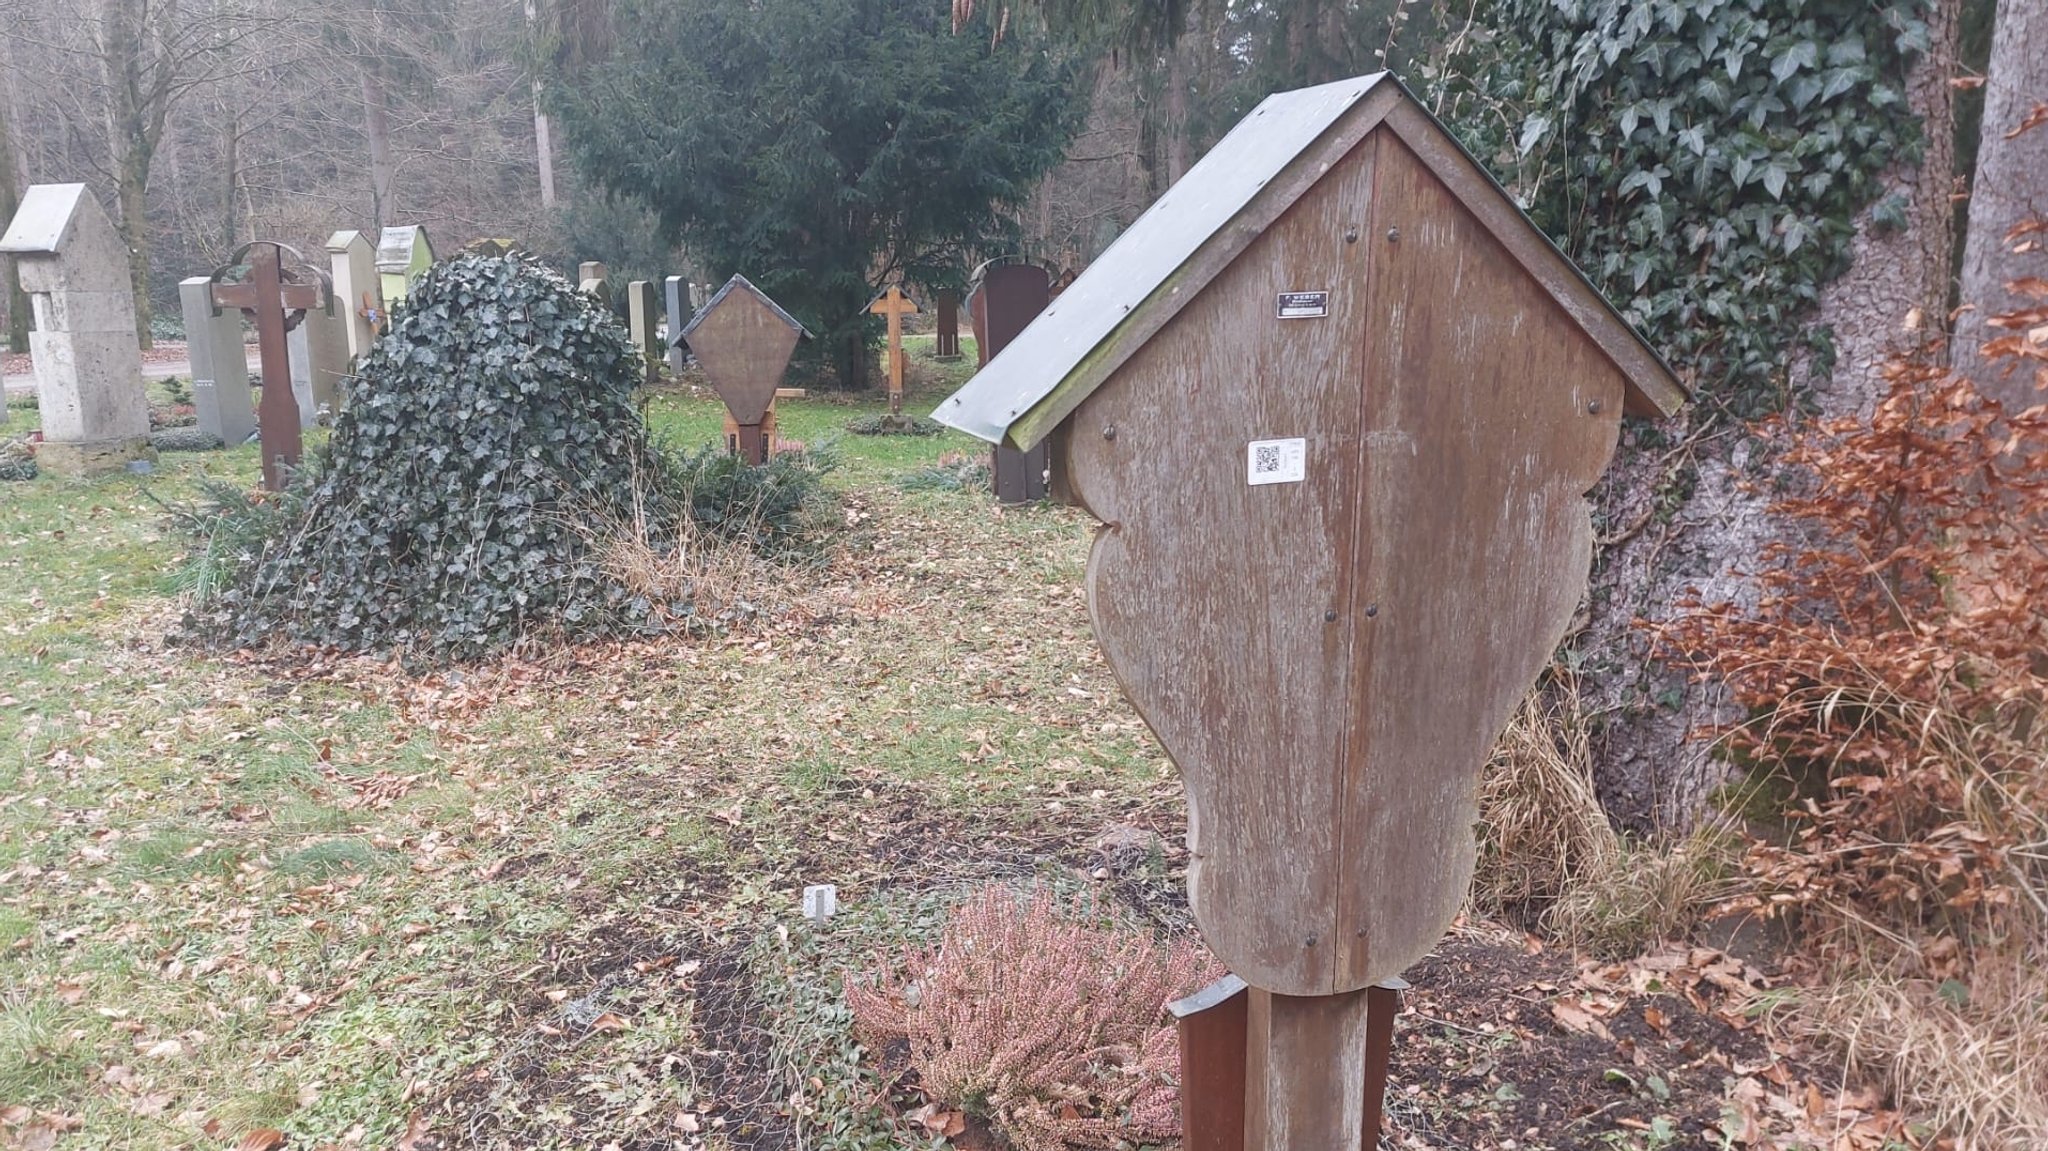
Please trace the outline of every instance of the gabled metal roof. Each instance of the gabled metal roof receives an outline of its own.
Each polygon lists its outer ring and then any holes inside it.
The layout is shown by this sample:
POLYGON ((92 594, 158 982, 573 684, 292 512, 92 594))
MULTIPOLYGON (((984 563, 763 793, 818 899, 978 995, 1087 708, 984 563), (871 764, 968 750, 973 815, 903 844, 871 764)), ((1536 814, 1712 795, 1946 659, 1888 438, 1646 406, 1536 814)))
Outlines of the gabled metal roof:
POLYGON ((1011 343, 933 413, 936 420, 988 441, 1000 443, 1011 423, 1035 406, 1136 307, 1246 205, 1261 188, 1388 74, 1383 73, 1272 95, 1266 98, 1143 214, 1011 343))
POLYGON ((1670 413, 1687 398, 1685 388, 1660 357, 1517 206, 1493 178, 1390 72, 1270 95, 1143 214, 1007 347, 932 413, 936 420, 996 444, 1008 437, 1036 442, 1108 376, 1143 338, 1112 339, 1135 311, 1146 314, 1142 337, 1198 294, 1206 279, 1164 286, 1244 213, 1248 229, 1298 198, 1322 173, 1288 170, 1370 96, 1347 132, 1405 103, 1401 134, 1422 131, 1446 141, 1445 153, 1477 170, 1460 193, 1497 201, 1500 210, 1480 213, 1498 235, 1503 228, 1525 235, 1533 248, 1563 267, 1558 277, 1537 277, 1574 319, 1621 364, 1630 384, 1630 411, 1670 413), (1559 277, 1583 288, 1560 295, 1559 277))
POLYGON ((755 297, 802 337, 809 338, 812 334, 798 321, 742 275, 735 274, 696 312, 688 323, 668 340, 669 347, 683 347, 685 339, 726 297, 737 289, 744 289, 755 297))

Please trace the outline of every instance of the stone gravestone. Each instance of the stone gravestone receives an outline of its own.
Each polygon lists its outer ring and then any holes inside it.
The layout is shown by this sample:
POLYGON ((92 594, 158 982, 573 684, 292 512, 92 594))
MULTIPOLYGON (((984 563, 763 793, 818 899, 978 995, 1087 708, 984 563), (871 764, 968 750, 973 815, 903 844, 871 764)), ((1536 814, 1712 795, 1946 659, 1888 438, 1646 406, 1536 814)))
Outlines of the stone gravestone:
POLYGON ((942 289, 937 293, 936 306, 935 358, 941 361, 952 361, 961 358, 959 339, 959 321, 960 299, 958 292, 953 289, 942 289))
POLYGON ((417 225, 385 227, 381 232, 375 255, 375 262, 380 281, 382 301, 386 309, 394 308, 408 295, 410 284, 434 264, 435 256, 425 228, 417 225))
MULTIPOLYGON (((984 317, 981 335, 989 358, 1001 353, 1047 306, 1050 300, 1050 276, 1045 268, 1028 264, 1002 264, 986 269, 981 286, 984 317)), ((1051 437, 1024 451, 1008 443, 997 443, 992 452, 993 489, 1000 502, 1007 504, 1031 503, 1046 498, 1051 467, 1051 437)))
POLYGON ((309 309, 289 334, 293 391, 299 405, 302 429, 318 425, 323 414, 331 420, 343 402, 349 371, 345 324, 331 290, 325 307, 309 309))
POLYGON ((695 316, 676 338, 689 344, 714 389, 726 403, 733 424, 727 446, 749 464, 765 463, 772 448, 774 437, 774 404, 779 383, 798 340, 810 334, 799 323, 741 275, 735 275, 695 316))
POLYGON ((343 317, 347 353, 351 361, 360 360, 376 337, 376 321, 380 319, 383 308, 375 251, 361 231, 351 230, 333 232, 326 244, 331 263, 330 277, 336 312, 343 317))
POLYGON ((608 269, 602 261, 586 261, 579 264, 577 280, 580 290, 595 295, 609 311, 611 305, 611 296, 608 275, 608 269))
POLYGON ((20 285, 30 296, 36 325, 29 339, 44 438, 37 452, 39 468, 58 474, 84 475, 119 470, 134 460, 150 458, 148 404, 143 384, 127 251, 96 199, 83 184, 31 185, 0 241, 0 251, 16 256, 20 285))
POLYGON ((971 291, 967 301, 970 324, 976 340, 977 348, 977 369, 986 366, 990 357, 987 340, 986 309, 986 294, 983 283, 977 282, 971 291))
POLYGON ((658 331, 659 319, 655 287, 651 281, 636 280, 629 282, 627 299, 629 332, 634 346, 642 354, 645 383, 652 385, 659 380, 659 366, 664 360, 658 331))
POLYGON ((239 310, 223 310, 213 303, 210 277, 191 277, 180 282, 180 300, 186 332, 194 402, 199 426, 219 437, 231 448, 249 440, 256 426, 239 310))
POLYGON ((667 359, 672 374, 679 378, 684 369, 686 356, 685 348, 676 338, 695 309, 691 308, 686 315, 685 307, 689 294, 688 286, 681 276, 669 276, 664 281, 664 301, 667 324, 664 341, 668 344, 667 359))
POLYGON ((1399 81, 1385 73, 1269 96, 935 415, 952 427, 1024 449, 1058 433, 1063 484, 1099 523, 1086 578, 1091 623, 1106 664, 1179 770, 1189 803, 1189 905, 1209 947, 1243 984, 1184 1008, 1204 1017, 1239 1002, 1228 1027, 1183 1030, 1183 1114, 1187 1146, 1265 1151, 1358 1151, 1377 1146, 1397 978, 1436 946, 1462 905, 1474 864, 1478 781, 1495 740, 1553 654, 1581 603, 1595 544, 1588 494, 1616 448, 1623 414, 1669 416, 1688 399, 1674 373, 1399 81))

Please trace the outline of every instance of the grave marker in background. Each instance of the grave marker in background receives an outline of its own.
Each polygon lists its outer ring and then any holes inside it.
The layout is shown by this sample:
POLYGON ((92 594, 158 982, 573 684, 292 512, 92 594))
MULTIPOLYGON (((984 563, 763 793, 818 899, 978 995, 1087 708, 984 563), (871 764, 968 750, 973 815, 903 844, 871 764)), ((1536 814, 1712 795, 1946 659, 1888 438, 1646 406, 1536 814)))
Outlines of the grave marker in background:
POLYGON ((681 276, 669 276, 664 281, 664 302, 667 323, 664 342, 668 345, 667 358, 672 375, 679 378, 685 367, 686 352, 683 345, 676 338, 694 312, 693 307, 686 314, 685 307, 689 297, 689 287, 681 276))
POLYGON ((409 293, 410 284, 434 264, 435 256, 425 228, 421 226, 395 226, 383 228, 374 258, 380 281, 382 306, 387 310, 396 307, 409 293))
POLYGON ((186 332, 194 405, 199 426, 221 438, 225 446, 232 447, 245 443, 257 428, 248 375, 240 310, 223 310, 212 301, 212 279, 200 275, 180 281, 180 301, 186 332))
POLYGON ((902 319, 905 315, 918 314, 918 306, 895 285, 891 286, 869 306, 868 312, 885 317, 887 330, 887 359, 889 407, 891 417, 901 417, 905 363, 902 345, 902 319))
POLYGON ((101 207, 84 184, 40 184, 29 187, 0 240, 0 251, 16 256, 20 286, 30 295, 35 322, 29 342, 44 438, 37 450, 38 466, 56 474, 85 475, 121 469, 134 460, 150 458, 148 405, 142 379, 127 251, 101 207))
MULTIPOLYGON (((1615 450, 1622 414, 1671 415, 1688 397, 1671 371, 1400 83, 1384 73, 1268 97, 935 415, 980 438, 1028 449, 1057 433, 1064 486, 1109 530, 1097 533, 1086 573, 1091 622, 1107 664, 1180 770, 1190 806, 1189 901, 1209 947, 1243 982, 1242 1083, 1242 1130, 1199 1131, 1199 1122, 1233 1122, 1189 1100, 1187 1145, 1255 1151, 1356 1151, 1375 1146, 1396 977, 1434 947, 1462 904, 1475 856, 1476 783, 1495 739, 1568 628, 1585 589, 1594 539, 1587 495, 1615 450)), ((1223 987, 1215 1005, 1181 1004, 1181 1021, 1235 1001, 1223 987)), ((1191 1073, 1213 1093, 1236 1089, 1191 1073)))
POLYGON ((303 452, 300 406, 294 394, 289 331, 302 323, 307 312, 322 309, 331 296, 318 273, 302 267, 294 251, 274 241, 255 241, 237 250, 232 263, 212 275, 212 302, 224 308, 238 308, 255 323, 263 381, 258 413, 265 489, 275 491, 284 488, 288 470, 299 465, 303 452))
POLYGON ((741 275, 735 275, 688 323, 675 339, 687 342, 714 389, 726 403, 732 423, 727 446, 749 464, 765 463, 774 443, 774 403, 779 383, 798 340, 810 334, 800 324, 741 275))
MULTIPOLYGON (((990 358, 1000 353, 1046 308, 1050 300, 1050 276, 1047 270, 1036 265, 1013 263, 986 268, 980 287, 985 320, 979 334, 990 358)), ((992 466, 993 488, 999 501, 1006 504, 1031 503, 1047 497, 1048 475, 1052 465, 1052 445, 1049 437, 1026 451, 1004 442, 994 445, 992 466)))
POLYGON ((330 418, 339 412, 350 372, 344 321, 330 290, 324 306, 308 310, 289 334, 295 400, 299 405, 302 428, 316 427, 323 410, 330 418))
POLYGON ((602 261, 584 261, 579 264, 577 281, 579 289, 595 296, 609 309, 611 305, 611 297, 607 267, 602 261))
POLYGON ((663 352, 658 332, 659 318, 654 283, 644 280, 636 280, 629 283, 627 297, 629 330, 632 341, 643 357, 644 380, 649 386, 659 381, 659 365, 663 362, 663 352))
POLYGON ((343 317, 346 347, 349 358, 354 362, 366 354, 377 333, 372 318, 382 313, 381 286, 376 268, 375 250, 361 231, 351 230, 333 232, 326 244, 331 264, 331 284, 337 314, 343 317))
POLYGON ((959 321, 960 299, 958 292, 953 289, 942 289, 937 293, 936 314, 935 358, 942 361, 952 361, 961 358, 959 339, 959 321))

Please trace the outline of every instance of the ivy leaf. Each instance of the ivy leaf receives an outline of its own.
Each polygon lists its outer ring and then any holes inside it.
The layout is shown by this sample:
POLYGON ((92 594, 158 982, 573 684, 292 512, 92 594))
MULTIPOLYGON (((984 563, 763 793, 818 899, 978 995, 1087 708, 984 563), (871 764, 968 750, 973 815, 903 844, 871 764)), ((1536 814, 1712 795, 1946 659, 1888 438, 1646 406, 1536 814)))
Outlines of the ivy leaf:
POLYGON ((1767 192, 1775 199, 1781 199, 1788 177, 1786 170, 1774 162, 1765 167, 1762 174, 1762 181, 1767 192))
POLYGON ((1548 130, 1551 123, 1550 118, 1540 115, 1532 115, 1523 124, 1518 144, 1518 155, 1525 157, 1548 130))
POLYGON ((1816 63, 1819 55, 1817 45, 1811 41, 1801 41, 1793 45, 1772 61, 1772 76, 1782 84, 1802 67, 1812 68, 1816 63))

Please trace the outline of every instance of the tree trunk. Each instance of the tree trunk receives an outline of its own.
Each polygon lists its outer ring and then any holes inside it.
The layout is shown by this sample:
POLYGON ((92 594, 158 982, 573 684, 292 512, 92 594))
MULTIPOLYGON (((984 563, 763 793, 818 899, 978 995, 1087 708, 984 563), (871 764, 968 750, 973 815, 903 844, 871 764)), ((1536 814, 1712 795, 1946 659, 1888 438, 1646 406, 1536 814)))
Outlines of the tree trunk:
POLYGON ((1167 49, 1168 64, 1163 124, 1165 181, 1161 191, 1178 181, 1191 166, 1190 111, 1189 39, 1194 33, 1182 32, 1167 49))
MULTIPOLYGON (((0 229, 4 229, 19 208, 20 188, 11 125, 14 110, 8 93, 0 91, 0 229)), ((19 353, 27 350, 30 315, 28 296, 20 289, 14 257, 0 257, 0 282, 5 284, 5 301, 8 317, 6 347, 8 351, 19 353)), ((10 48, 0 41, 0 67, 11 67, 10 48)))
POLYGON ((152 347, 150 323, 148 232, 146 206, 147 185, 152 143, 142 102, 144 14, 132 0, 106 0, 102 7, 100 58, 112 166, 116 181, 118 231, 128 248, 138 343, 143 350, 152 347))
POLYGON ((361 90, 365 113, 365 129, 369 151, 372 192, 372 218, 374 227, 380 230, 390 223, 391 196, 395 175, 390 139, 388 96, 374 60, 366 60, 361 69, 361 90))
POLYGON ((224 111, 224 124, 222 136, 223 201, 221 223, 222 253, 231 254, 235 249, 238 236, 238 213, 241 176, 239 168, 240 116, 230 107, 224 111))
POLYGON ((2048 102, 2048 5, 2038 0, 2000 0, 1995 17, 1976 174, 1971 187, 1961 278, 1961 312, 1957 319, 1952 356, 1956 371, 1970 377, 1984 394, 2001 400, 2012 411, 2048 401, 2026 372, 2006 372, 2005 363, 1985 361, 1979 350, 1985 341, 2008 333, 1987 327, 1987 319, 2034 304, 2010 291, 2008 285, 2026 275, 2040 275, 2039 235, 2032 253, 2016 253, 2006 236, 2015 226, 2033 217, 2048 218, 2048 124, 2013 136, 2032 109, 2048 102))
MULTIPOLYGON (((1653 659, 1654 625, 1671 618, 1677 604, 1696 592, 1702 601, 1754 606, 1757 555, 1792 529, 1769 513, 1773 488, 1764 445, 1744 435, 1716 435, 1683 449, 1629 450, 1639 433, 1625 429, 1623 448, 1597 494, 1604 531, 1579 655, 1584 699, 1596 720, 1595 780, 1608 811, 1633 829, 1682 828, 1696 818, 1727 773, 1701 735, 1739 717, 1717 685, 1691 683, 1687 674, 1653 659), (1674 512, 1660 512, 1659 500, 1689 485, 1692 492, 1674 512)), ((1849 269, 1823 288, 1813 321, 1834 329, 1837 355, 1831 375, 1803 362, 1791 367, 1826 417, 1868 415, 1884 384, 1878 372, 1886 357, 1912 349, 1939 324, 1948 294, 1952 228, 1953 108, 1949 79, 1954 71, 1961 0, 1940 0, 1929 14, 1930 50, 1906 79, 1907 96, 1927 135, 1922 165, 1889 170, 1857 223, 1849 269), (1905 196, 1907 227, 1886 234, 1874 221, 1875 203, 1891 195, 1905 196)))
MULTIPOLYGON (((534 119, 540 198, 543 209, 552 208, 556 202, 556 189, 552 154, 550 121, 542 106, 542 87, 537 68, 531 86, 534 108, 534 119)), ((535 0, 525 0, 525 16, 530 33, 537 34, 538 11, 535 0)))

